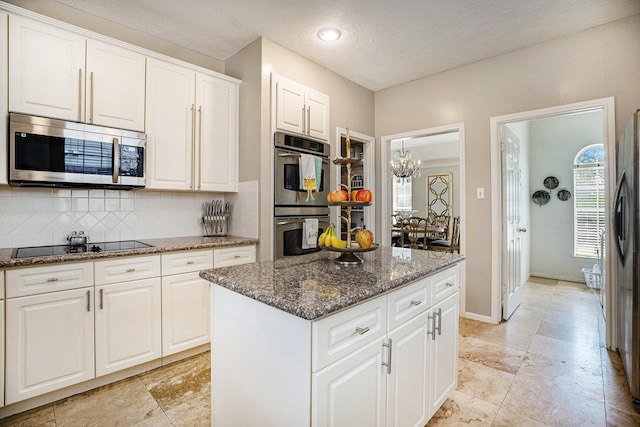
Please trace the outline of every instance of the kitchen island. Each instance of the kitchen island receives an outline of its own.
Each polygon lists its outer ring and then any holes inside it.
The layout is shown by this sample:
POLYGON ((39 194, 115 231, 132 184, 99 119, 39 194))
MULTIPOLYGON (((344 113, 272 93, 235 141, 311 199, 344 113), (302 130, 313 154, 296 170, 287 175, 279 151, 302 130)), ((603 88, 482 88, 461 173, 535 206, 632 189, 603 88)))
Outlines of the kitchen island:
POLYGON ((461 255, 399 248, 381 247, 375 251, 364 254, 365 263, 357 266, 344 267, 334 263, 335 253, 323 252, 285 259, 203 271, 199 275, 215 284, 212 290, 212 418, 215 427, 236 426, 403 426, 424 425, 455 387, 457 376, 458 309, 461 255))

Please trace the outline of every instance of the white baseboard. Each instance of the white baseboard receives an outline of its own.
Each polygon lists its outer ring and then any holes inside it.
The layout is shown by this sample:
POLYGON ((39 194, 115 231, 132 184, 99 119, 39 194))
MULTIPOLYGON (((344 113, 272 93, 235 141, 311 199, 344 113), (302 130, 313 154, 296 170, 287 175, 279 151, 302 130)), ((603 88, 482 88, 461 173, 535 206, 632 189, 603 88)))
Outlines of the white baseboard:
POLYGON ((490 316, 480 315, 475 313, 466 312, 462 313, 461 312, 461 317, 469 318, 469 319, 481 321, 487 323, 493 323, 490 316))

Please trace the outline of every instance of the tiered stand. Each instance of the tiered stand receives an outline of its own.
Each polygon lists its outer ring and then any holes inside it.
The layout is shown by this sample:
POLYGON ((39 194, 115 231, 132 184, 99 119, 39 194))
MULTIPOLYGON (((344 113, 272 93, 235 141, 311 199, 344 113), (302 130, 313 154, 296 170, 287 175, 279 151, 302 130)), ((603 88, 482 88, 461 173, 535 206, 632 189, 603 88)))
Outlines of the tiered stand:
MULTIPOLYGON (((352 242, 352 234, 362 227, 352 227, 351 218, 352 207, 359 207, 370 206, 372 202, 344 201, 339 202, 328 202, 329 206, 336 206, 345 207, 346 213, 341 216, 341 220, 345 222, 347 226, 347 233, 346 240, 348 245, 344 248, 338 248, 321 246, 322 249, 342 253, 339 257, 334 260, 337 264, 344 265, 359 265, 365 261, 356 254, 360 252, 366 252, 376 250, 380 245, 373 243, 370 248, 361 248, 357 242, 352 242)), ((351 197, 352 165, 361 163, 362 159, 350 158, 351 147, 350 146, 349 131, 347 128, 346 135, 346 158, 335 158, 332 163, 339 165, 346 166, 347 172, 346 178, 347 184, 341 184, 347 192, 349 197, 351 197)))

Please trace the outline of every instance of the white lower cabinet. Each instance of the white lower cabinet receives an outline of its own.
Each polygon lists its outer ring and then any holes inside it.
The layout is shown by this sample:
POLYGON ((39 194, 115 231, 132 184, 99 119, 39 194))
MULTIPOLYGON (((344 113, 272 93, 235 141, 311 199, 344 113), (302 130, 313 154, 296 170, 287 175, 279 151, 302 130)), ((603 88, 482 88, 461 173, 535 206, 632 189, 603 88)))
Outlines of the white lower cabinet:
POLYGON ((213 268, 213 250, 202 250, 162 254, 162 352, 163 356, 174 354, 210 342, 210 315, 211 311, 210 296, 210 282, 199 277, 199 271, 213 268))
POLYGON ((156 359, 161 358, 161 278, 154 278, 101 286, 96 286, 95 323, 96 376, 101 376, 156 359))
MULTIPOLYGON (((6 364, 7 368, 6 383, 6 405, 94 378, 94 324, 93 287, 7 299, 6 304, 7 315, 6 330, 6 364)), ((6 286, 11 287, 11 281, 6 286)))
POLYGON ((385 425, 387 376, 380 367, 384 362, 383 339, 380 338, 348 356, 313 375, 312 410, 312 425, 323 426, 381 426, 385 425))

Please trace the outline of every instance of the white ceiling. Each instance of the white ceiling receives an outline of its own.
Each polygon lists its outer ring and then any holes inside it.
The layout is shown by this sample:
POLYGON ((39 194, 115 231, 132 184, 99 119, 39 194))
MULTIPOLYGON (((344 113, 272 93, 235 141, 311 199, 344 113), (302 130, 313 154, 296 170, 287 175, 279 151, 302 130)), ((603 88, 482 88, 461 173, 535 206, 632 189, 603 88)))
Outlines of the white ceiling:
POLYGON ((640 13, 640 0, 339 0, 55 0, 60 3, 147 33, 200 53, 225 61, 258 37, 262 36, 373 91, 379 90, 600 25, 640 13), (331 45, 316 38, 319 29, 334 25, 342 30, 342 38, 331 45))

